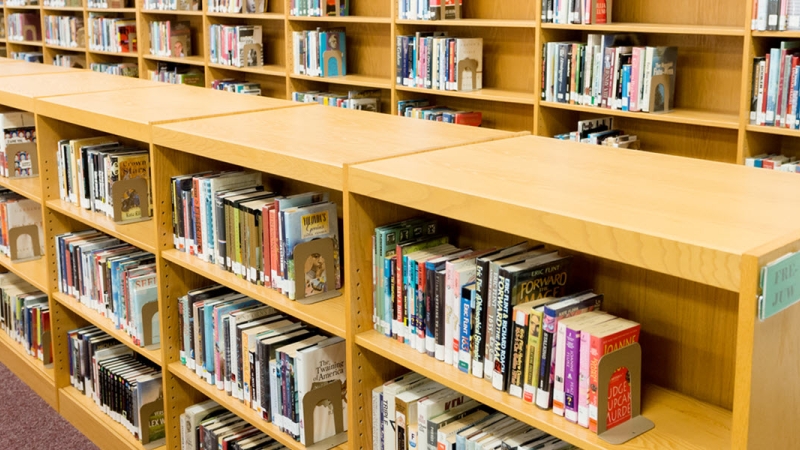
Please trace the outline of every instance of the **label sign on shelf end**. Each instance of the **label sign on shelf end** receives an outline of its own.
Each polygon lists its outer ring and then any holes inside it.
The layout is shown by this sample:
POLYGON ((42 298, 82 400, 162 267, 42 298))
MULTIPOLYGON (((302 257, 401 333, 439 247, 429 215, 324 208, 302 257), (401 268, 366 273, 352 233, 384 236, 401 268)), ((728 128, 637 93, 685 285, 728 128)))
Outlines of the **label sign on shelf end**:
POLYGON ((758 316, 762 321, 782 311, 800 300, 800 251, 786 255, 762 267, 760 284, 762 292, 758 304, 758 316))

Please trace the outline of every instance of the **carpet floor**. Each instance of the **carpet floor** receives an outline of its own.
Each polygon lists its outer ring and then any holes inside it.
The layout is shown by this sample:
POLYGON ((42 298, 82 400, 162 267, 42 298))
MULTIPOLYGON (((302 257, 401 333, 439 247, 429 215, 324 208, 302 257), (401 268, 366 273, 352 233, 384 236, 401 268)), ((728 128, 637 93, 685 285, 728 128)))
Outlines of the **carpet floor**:
POLYGON ((0 449, 43 449, 74 450, 97 450, 97 447, 54 410, 23 382, 19 379, 6 367, 0 363, 0 449))

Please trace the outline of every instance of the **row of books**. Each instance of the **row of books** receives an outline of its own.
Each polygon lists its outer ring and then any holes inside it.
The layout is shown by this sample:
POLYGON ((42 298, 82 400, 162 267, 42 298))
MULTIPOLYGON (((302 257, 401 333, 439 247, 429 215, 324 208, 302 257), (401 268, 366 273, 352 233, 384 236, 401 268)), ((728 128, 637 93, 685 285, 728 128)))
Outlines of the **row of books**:
POLYGON ((345 76, 347 71, 346 34, 344 28, 325 30, 318 28, 314 30, 294 31, 292 35, 293 51, 293 73, 319 77, 332 77, 345 76))
POLYGON ((182 313, 181 332, 181 361, 209 384, 237 399, 301 443, 306 444, 306 426, 313 424, 314 442, 335 435, 334 419, 335 409, 344 414, 345 431, 347 413, 345 368, 346 348, 344 340, 338 337, 329 337, 310 326, 278 312, 273 308, 219 285, 190 291, 178 301, 182 313), (304 412, 303 403, 304 396, 326 382, 341 381, 341 390, 337 392, 330 407, 304 412))
POLYGON ((36 150, 36 134, 35 121, 33 113, 0 107, 0 176, 11 177, 33 176, 38 173, 38 167, 35 167, 36 162, 32 155, 36 150), (14 164, 9 164, 10 160, 14 164))
POLYGON ((641 144, 637 136, 626 134, 623 130, 614 128, 613 123, 613 117, 606 117, 602 118, 582 120, 578 122, 578 131, 553 136, 557 139, 596 145, 602 145, 620 148, 639 149, 641 144))
POLYGON ((545 45, 543 56, 542 100, 563 103, 593 106, 632 112, 668 112, 674 108, 677 51, 677 47, 639 47, 636 35, 604 35, 590 34, 586 44, 574 42, 550 42, 545 45))
POLYGON ((144 0, 142 7, 143 10, 160 10, 183 11, 190 11, 188 10, 196 11, 200 10, 200 0, 144 0))
POLYGON ((7 16, 7 39, 13 41, 22 41, 33 42, 41 40, 41 25, 38 13, 27 13, 12 13, 7 16))
POLYGON ((243 80, 227 79, 213 80, 211 87, 213 89, 236 93, 255 95, 261 95, 261 88, 259 84, 254 82, 248 82, 243 80))
POLYGON ((21 52, 11 52, 11 58, 13 59, 36 63, 43 63, 43 53, 39 52, 31 52, 23 51, 21 52))
POLYGON ((83 18, 74 16, 68 16, 46 15, 44 21, 45 43, 49 45, 56 45, 64 47, 83 47, 85 44, 85 36, 83 18))
POLYGON ((482 121, 482 112, 458 110, 450 108, 446 106, 430 105, 430 101, 423 99, 416 100, 404 100, 398 101, 398 115, 406 117, 420 119, 475 126, 480 126, 482 121))
POLYGON ((231 450, 282 450, 286 447, 221 406, 212 399, 190 406, 180 415, 181 429, 181 450, 216 450, 220 448, 231 450))
POLYGON ((800 30, 800 1, 796 0, 753 0, 753 5, 751 25, 751 30, 764 31, 775 31, 800 30))
POLYGON ((113 75, 126 76, 135 78, 139 78, 138 63, 92 63, 89 68, 94 71, 113 75))
POLYGON ((231 13, 254 14, 261 14, 267 12, 267 0, 248 0, 244 2, 241 0, 209 0, 206 2, 209 13, 231 13))
POLYGON ((154 255, 96 230, 87 230, 57 235, 55 241, 59 292, 69 295, 112 323, 114 327, 127 333, 135 346, 151 348, 157 348, 160 341, 159 318, 157 302, 157 278, 154 255))
POLYGON ((99 51, 123 53, 136 53, 138 48, 137 41, 136 19, 130 19, 92 15, 89 18, 89 49, 95 51, 99 51))
POLYGON ((314 17, 337 16, 349 16, 349 0, 290 0, 290 16, 314 17))
POLYGON ((150 31, 150 52, 152 55, 165 57, 184 57, 192 55, 192 40, 190 23, 187 21, 168 21, 153 21, 149 23, 150 31))
POLYGON ((123 426, 137 439, 148 448, 154 448, 165 443, 166 434, 164 412, 161 368, 130 349, 95 326, 92 325, 67 331, 67 336, 59 337, 68 339, 69 372, 71 385, 94 402, 101 411, 123 426))
POLYGON ((86 68, 86 59, 84 55, 78 54, 56 54, 53 58, 53 65, 64 67, 79 68, 86 68))
POLYGON ((201 87, 205 87, 204 75, 200 69, 190 66, 186 66, 164 62, 157 62, 156 66, 156 70, 148 70, 148 78, 153 81, 163 82, 173 84, 183 84, 201 87))
POLYGON ((5 0, 5 5, 10 7, 27 6, 34 6, 39 4, 37 0, 5 0))
POLYGON ((42 213, 41 204, 33 200, 24 197, 10 190, 2 189, 0 193, 0 253, 8 257, 13 262, 31 260, 41 258, 44 253, 44 236, 42 224, 42 213))
POLYGON ((296 92, 292 92, 292 100, 303 103, 317 103, 326 106, 340 107, 340 108, 370 111, 375 112, 380 112, 380 104, 381 90, 364 90, 360 91, 354 90, 350 91, 346 94, 316 91, 296 92))
POLYGON ((771 126, 794 129, 800 129, 800 120, 798 120, 798 95, 800 95, 800 68, 797 64, 800 60, 800 41, 781 41, 779 47, 773 48, 763 57, 756 57, 753 61, 751 88, 750 123, 758 125, 771 126))
POLYGON ((560 450, 575 449, 572 445, 505 414, 496 411, 460 393, 415 373, 407 373, 383 384, 372 390, 373 450, 530 450, 560 450))
POLYGON ((340 244, 337 205, 329 201, 328 193, 311 192, 283 197, 264 188, 261 173, 232 171, 228 172, 206 172, 173 177, 171 183, 173 210, 173 235, 175 248, 217 265, 252 283, 271 287, 280 291, 291 299, 308 297, 341 288, 340 244), (319 249, 304 259, 295 262, 295 253, 301 245, 312 242, 319 245, 330 245, 329 250, 319 249))
POLYGON ((23 345, 28 355, 38 359, 45 365, 50 365, 53 361, 52 341, 50 335, 51 328, 49 304, 47 295, 12 273, 2 273, 0 277, 0 322, 4 331, 15 341, 23 345))
POLYGON ((43 4, 46 7, 54 7, 58 8, 65 7, 82 7, 82 0, 44 0, 43 4))
POLYGON ((209 29, 210 57, 210 63, 239 67, 259 67, 263 66, 262 26, 258 25, 237 25, 233 26, 212 24, 209 29))
POLYGON ((542 0, 542 4, 541 23, 570 24, 607 24, 612 22, 611 17, 611 0, 542 0))
POLYGON ((398 10, 398 19, 405 20, 447 20, 462 19, 462 14, 463 0, 398 0, 397 4, 398 10))
POLYGON ((59 141, 57 151, 57 162, 60 198, 84 209, 100 213, 118 222, 129 222, 149 219, 152 215, 152 202, 150 196, 150 157, 149 150, 126 146, 112 135, 81 139, 68 139, 59 141))
POLYGON ((87 5, 88 9, 118 9, 132 7, 132 2, 130 3, 126 0, 87 0, 87 5))
POLYGON ((770 170, 783 171, 793 173, 800 173, 800 162, 797 157, 777 154, 762 154, 745 158, 745 165, 749 167, 761 168, 770 170))
POLYGON ((452 91, 474 91, 482 88, 483 54, 483 38, 467 38, 449 37, 447 32, 418 32, 414 36, 397 35, 397 53, 396 57, 397 84, 412 87, 452 91))

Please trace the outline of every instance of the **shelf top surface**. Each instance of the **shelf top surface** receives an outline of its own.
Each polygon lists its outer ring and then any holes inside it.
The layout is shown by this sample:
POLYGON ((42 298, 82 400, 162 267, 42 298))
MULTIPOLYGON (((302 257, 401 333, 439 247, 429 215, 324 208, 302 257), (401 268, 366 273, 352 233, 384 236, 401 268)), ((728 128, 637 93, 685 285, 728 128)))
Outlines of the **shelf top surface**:
MULTIPOLYGON (((22 61, 20 60, 12 59, 4 57, 0 57, 0 63, 4 64, 5 63, 21 63, 22 61)), ((1 40, 4 41, 5 41, 5 39, 1 40)))
POLYGON ((157 88, 131 89, 115 92, 113 97, 103 92, 70 95, 37 99, 36 110, 41 115, 115 133, 143 141, 150 141, 150 125, 177 121, 294 106, 296 102, 252 96, 179 85, 164 85, 157 88))
POLYGON ((59 73, 78 72, 78 70, 59 66, 41 64, 37 63, 27 63, 20 61, 20 64, 0 64, 0 77, 21 76, 28 75, 54 73, 59 73))
POLYGON ((800 177, 728 164, 566 142, 540 137, 528 136, 355 165, 350 169, 349 188, 356 193, 470 222, 595 255, 737 291, 740 258, 743 254, 764 252, 769 243, 797 232, 800 215, 791 205, 800 186, 800 177))
POLYGON ((344 165, 457 145, 503 138, 513 136, 508 132, 403 118, 390 115, 311 105, 278 111, 269 111, 160 125, 153 128, 153 139, 155 144, 261 170, 274 170, 279 175, 341 190, 343 181, 342 172, 344 165), (221 145, 232 151, 220 152, 221 145))

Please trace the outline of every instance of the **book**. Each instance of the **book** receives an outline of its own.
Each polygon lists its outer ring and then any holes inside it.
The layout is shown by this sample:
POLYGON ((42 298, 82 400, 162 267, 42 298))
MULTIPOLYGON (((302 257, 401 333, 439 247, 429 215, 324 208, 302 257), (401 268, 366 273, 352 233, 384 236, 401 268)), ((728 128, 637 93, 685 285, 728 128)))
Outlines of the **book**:
POLYGON ((300 443, 306 445, 306 431, 312 424, 306 422, 305 418, 309 415, 313 417, 312 434, 315 444, 336 434, 333 414, 338 405, 324 406, 319 406, 310 412, 304 410, 303 398, 309 391, 323 386, 335 380, 341 381, 342 385, 341 395, 337 398, 341 403, 344 431, 348 430, 347 417, 348 406, 346 401, 347 385, 345 374, 346 354, 345 341, 337 336, 320 342, 309 348, 299 350, 296 359, 298 385, 297 389, 298 397, 300 424, 300 443))

